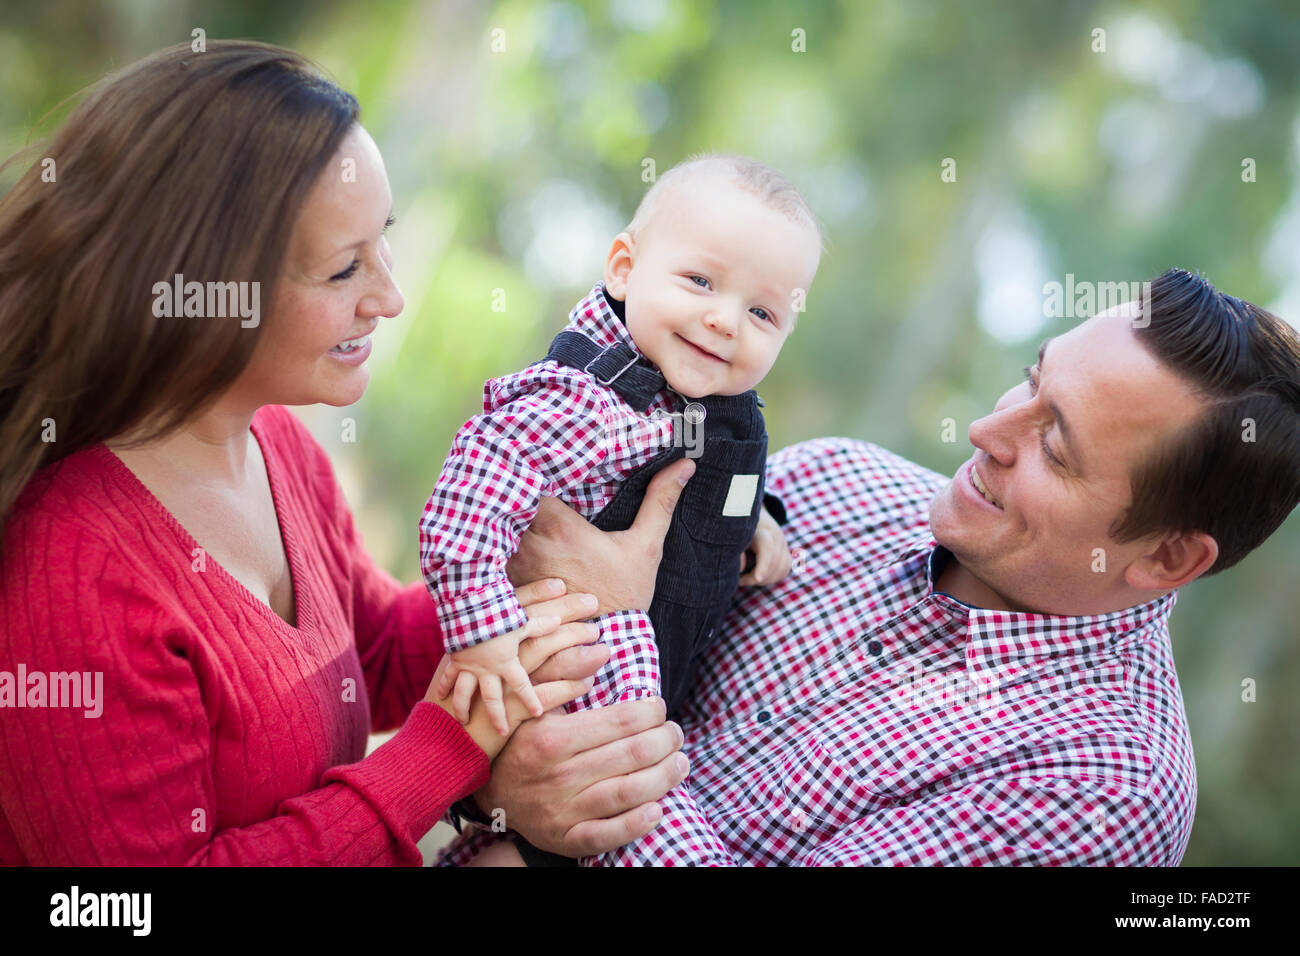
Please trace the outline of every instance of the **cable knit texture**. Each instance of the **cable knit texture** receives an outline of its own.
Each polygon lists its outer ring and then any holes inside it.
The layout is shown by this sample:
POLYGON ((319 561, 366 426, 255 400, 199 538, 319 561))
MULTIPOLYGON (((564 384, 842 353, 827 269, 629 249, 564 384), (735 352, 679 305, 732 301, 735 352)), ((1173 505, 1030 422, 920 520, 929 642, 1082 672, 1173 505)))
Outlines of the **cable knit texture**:
POLYGON ((456 721, 423 697, 443 649, 435 609, 422 583, 403 588, 367 557, 325 452, 289 410, 271 405, 258 411, 251 428, 263 452, 294 585, 298 625, 293 628, 216 563, 108 447, 96 445, 43 469, 29 482, 7 524, 0 559, 0 864, 419 865, 418 841, 454 801, 486 782, 489 761, 456 721), (52 675, 77 672, 89 691, 102 678, 101 715, 52 675), (368 732, 401 726, 399 733, 363 759, 368 732))

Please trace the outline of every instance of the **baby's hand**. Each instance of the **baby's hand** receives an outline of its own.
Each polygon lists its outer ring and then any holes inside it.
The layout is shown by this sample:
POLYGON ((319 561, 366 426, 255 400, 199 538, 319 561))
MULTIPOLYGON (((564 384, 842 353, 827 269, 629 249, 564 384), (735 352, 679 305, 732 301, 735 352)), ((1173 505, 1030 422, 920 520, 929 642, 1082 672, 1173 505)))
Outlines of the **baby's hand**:
POLYGON ((548 634, 560 625, 559 617, 549 616, 532 620, 516 630, 451 654, 435 692, 438 697, 445 697, 454 686, 453 706, 455 715, 462 723, 468 723, 471 703, 476 686, 481 694, 493 725, 503 737, 509 736, 510 731, 503 698, 502 682, 523 701, 533 716, 540 717, 544 712, 527 672, 519 660, 518 649, 524 639, 548 634))
POLYGON ((763 507, 760 511, 758 524, 747 553, 741 557, 742 576, 738 582, 742 586, 778 584, 791 572, 792 560, 783 531, 774 518, 763 507), (745 574, 746 560, 751 551, 755 559, 752 569, 745 574))

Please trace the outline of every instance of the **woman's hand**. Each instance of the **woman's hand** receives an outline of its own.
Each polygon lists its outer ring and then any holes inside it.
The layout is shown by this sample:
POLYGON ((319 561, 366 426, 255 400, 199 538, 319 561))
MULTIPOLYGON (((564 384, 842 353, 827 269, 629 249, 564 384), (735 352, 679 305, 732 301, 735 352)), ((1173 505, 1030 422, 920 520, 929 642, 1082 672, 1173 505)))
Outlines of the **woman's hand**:
MULTIPOLYGON (((579 594, 565 595, 563 581, 545 580, 516 589, 516 595, 530 619, 526 628, 538 633, 522 641, 518 650, 519 662, 530 675, 554 658, 556 665, 533 688, 545 711, 561 706, 591 689, 592 676, 608 657, 607 649, 602 653, 594 648, 582 648, 593 653, 571 653, 599 638, 599 628, 593 624, 575 623, 591 615, 596 602, 593 595, 579 594)), ((521 723, 533 716, 518 694, 507 695, 505 706, 507 733, 501 734, 481 695, 475 697, 464 729, 491 760, 500 751, 506 740, 521 723)), ((444 656, 430 683, 425 699, 442 707, 455 717, 457 709, 454 700, 440 685, 450 664, 450 656, 444 656)))
POLYGON ((652 600, 664 539, 681 492, 696 467, 691 459, 685 459, 664 469, 652 479, 634 524, 626 532, 601 532, 571 508, 554 498, 541 498, 538 514, 522 537, 518 551, 507 564, 507 574, 516 586, 543 578, 562 578, 570 591, 594 592, 600 602, 593 615, 622 610, 648 610, 652 600))

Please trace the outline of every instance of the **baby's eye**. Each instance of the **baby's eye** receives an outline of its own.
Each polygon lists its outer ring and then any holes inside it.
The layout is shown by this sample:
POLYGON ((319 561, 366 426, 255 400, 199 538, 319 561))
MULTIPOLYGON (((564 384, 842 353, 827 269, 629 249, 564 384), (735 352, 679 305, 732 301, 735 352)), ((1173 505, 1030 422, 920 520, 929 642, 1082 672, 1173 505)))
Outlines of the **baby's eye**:
POLYGON ((710 283, 707 278, 697 275, 690 275, 688 278, 697 285, 703 288, 710 288, 710 283))
POLYGON ((342 281, 351 277, 355 272, 359 266, 359 260, 354 259, 350 265, 343 271, 331 277, 329 281, 342 281))
POLYGON ((753 308, 750 311, 764 321, 774 321, 773 317, 764 309, 760 307, 753 308))

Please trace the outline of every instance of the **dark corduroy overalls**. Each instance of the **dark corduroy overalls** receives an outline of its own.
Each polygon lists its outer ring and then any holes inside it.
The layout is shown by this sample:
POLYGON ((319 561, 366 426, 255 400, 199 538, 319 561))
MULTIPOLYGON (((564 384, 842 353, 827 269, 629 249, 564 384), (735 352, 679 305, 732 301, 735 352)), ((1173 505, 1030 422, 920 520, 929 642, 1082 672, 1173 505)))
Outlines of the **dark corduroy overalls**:
MULTIPOLYGON (((712 641, 738 587, 742 558, 754 535, 764 499, 767 435, 756 391, 730 396, 710 396, 688 401, 674 392, 674 441, 624 480, 612 500, 590 521, 603 531, 625 530, 632 525, 652 477, 665 467, 689 455, 696 461, 696 471, 685 486, 668 529, 648 617, 653 625, 660 662, 661 694, 672 717, 690 696, 698 659, 712 641), (703 441, 687 440, 688 436, 702 436, 703 441)), ((566 330, 555 337, 546 358, 590 372, 638 413, 645 414, 658 392, 668 387, 664 376, 623 342, 603 349, 579 332, 566 330)), ((537 850, 517 836, 519 852, 530 866, 573 865, 575 861, 537 850)), ((782 524, 786 518, 778 500, 768 497, 768 506, 782 524)), ((621 305, 605 296, 621 319, 621 305)))

